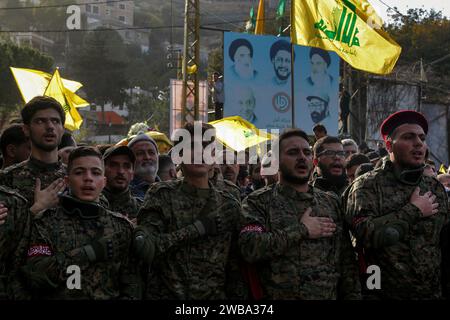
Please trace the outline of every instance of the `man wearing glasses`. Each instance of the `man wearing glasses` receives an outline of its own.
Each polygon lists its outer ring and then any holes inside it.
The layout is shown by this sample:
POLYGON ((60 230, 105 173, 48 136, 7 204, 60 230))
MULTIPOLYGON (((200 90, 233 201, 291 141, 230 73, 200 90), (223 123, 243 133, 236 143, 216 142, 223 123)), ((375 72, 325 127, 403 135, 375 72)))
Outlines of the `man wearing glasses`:
POLYGON ((317 173, 312 182, 313 186, 322 190, 334 192, 336 195, 340 196, 347 186, 347 181, 345 171, 345 152, 342 143, 337 137, 330 136, 326 136, 319 139, 315 144, 313 149, 314 153, 314 158, 313 162, 316 167, 316 173, 317 173))

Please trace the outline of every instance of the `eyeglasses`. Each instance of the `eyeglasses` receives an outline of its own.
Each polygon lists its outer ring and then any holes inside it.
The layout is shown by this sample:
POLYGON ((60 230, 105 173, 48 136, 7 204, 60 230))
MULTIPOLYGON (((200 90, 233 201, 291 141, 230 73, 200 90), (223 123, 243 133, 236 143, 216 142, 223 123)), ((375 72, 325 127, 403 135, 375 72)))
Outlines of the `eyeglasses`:
POLYGON ((337 156, 337 157, 341 158, 345 158, 345 151, 339 151, 329 150, 325 150, 318 154, 318 157, 323 156, 330 157, 328 158, 333 158, 337 156))

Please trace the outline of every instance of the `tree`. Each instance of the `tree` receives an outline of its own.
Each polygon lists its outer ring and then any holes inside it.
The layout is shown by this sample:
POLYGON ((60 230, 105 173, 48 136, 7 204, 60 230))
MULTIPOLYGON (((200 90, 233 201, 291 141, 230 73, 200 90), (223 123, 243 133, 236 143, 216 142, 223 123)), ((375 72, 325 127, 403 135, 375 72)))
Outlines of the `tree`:
POLYGON ((414 74, 416 79, 420 79, 420 61, 422 58, 423 63, 429 83, 428 86, 439 89, 435 94, 441 94, 446 91, 449 93, 447 84, 450 79, 450 52, 449 48, 450 38, 450 20, 442 15, 441 11, 418 9, 409 9, 406 15, 401 15, 396 13, 391 15, 394 21, 387 26, 387 30, 402 48, 402 53, 398 62, 399 68, 402 68, 403 73, 408 80, 414 79, 414 74))
POLYGON ((0 122, 0 126, 9 117, 11 113, 17 110, 23 103, 21 96, 9 67, 15 67, 35 69, 47 72, 52 72, 51 68, 53 64, 53 60, 50 56, 45 55, 34 49, 26 47, 19 47, 11 42, 9 41, 0 41, 0 122))
POLYGON ((169 135, 169 103, 166 99, 161 100, 150 97, 140 96, 137 101, 129 105, 129 112, 128 123, 133 124, 139 122, 146 122, 150 127, 154 128, 159 131, 169 135))
POLYGON ((72 77, 83 84, 89 100, 97 104, 102 105, 110 101, 116 105, 120 105, 125 101, 126 97, 125 89, 129 87, 129 82, 126 76, 126 70, 129 59, 126 54, 126 46, 124 45, 120 36, 116 31, 97 31, 89 32, 85 37, 83 46, 80 50, 72 51, 69 64, 72 77))

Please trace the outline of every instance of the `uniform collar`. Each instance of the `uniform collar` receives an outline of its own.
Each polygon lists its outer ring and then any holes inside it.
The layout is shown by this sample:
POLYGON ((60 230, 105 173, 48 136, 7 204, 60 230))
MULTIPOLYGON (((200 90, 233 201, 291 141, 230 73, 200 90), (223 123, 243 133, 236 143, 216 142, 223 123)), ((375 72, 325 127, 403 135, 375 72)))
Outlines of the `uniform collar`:
POLYGON ((129 187, 124 191, 119 193, 115 193, 111 191, 105 187, 103 190, 103 193, 107 199, 110 203, 115 202, 124 202, 132 198, 131 191, 129 187))
POLYGON ((67 215, 72 216, 76 215, 83 219, 93 219, 99 217, 102 210, 102 207, 96 202, 91 202, 83 201, 70 195, 66 194, 66 195, 61 196, 60 201, 61 206, 63 210, 67 215))
POLYGON ((209 189, 203 189, 197 188, 189 184, 184 180, 186 179, 182 179, 181 182, 181 190, 187 194, 188 194, 194 197, 200 197, 202 198, 209 197, 214 188, 212 183, 209 179, 208 182, 209 189))
POLYGON ((40 171, 55 171, 61 168, 63 164, 62 164, 61 160, 54 163, 46 163, 35 158, 31 156, 30 157, 28 161, 28 166, 32 169, 40 171))
POLYGON ((279 183, 275 186, 277 186, 277 188, 281 194, 294 199, 303 200, 312 199, 314 195, 314 190, 312 186, 308 186, 308 191, 306 192, 299 192, 292 187, 290 186, 279 183))

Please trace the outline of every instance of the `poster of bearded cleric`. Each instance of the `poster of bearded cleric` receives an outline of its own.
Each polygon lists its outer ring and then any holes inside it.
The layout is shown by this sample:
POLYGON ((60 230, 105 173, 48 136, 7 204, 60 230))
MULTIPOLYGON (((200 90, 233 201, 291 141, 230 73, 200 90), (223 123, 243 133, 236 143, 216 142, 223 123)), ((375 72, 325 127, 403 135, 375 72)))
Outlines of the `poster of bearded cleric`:
POLYGON ((323 124, 326 128, 329 135, 337 136, 338 132, 339 102, 339 56, 335 53, 312 47, 296 46, 294 50, 296 58, 295 62, 294 87, 295 96, 294 97, 295 107, 295 125, 309 134, 313 134, 312 127, 317 124, 323 124))
POLYGON ((281 38, 273 36, 257 36, 248 34, 227 32, 224 36, 224 89, 225 93, 224 108, 224 117, 237 115, 250 122, 260 129, 280 129, 292 127, 291 78, 291 46, 288 38, 281 38))
POLYGON ((252 123, 260 129, 282 129, 292 127, 292 102, 291 77, 294 76, 294 81, 295 126, 311 134, 314 125, 320 123, 326 127, 330 135, 337 135, 338 131, 339 58, 337 54, 312 47, 294 46, 294 73, 291 69, 291 44, 289 38, 256 35, 227 32, 224 37, 224 89, 225 93, 224 110, 224 117, 238 115, 252 123))

